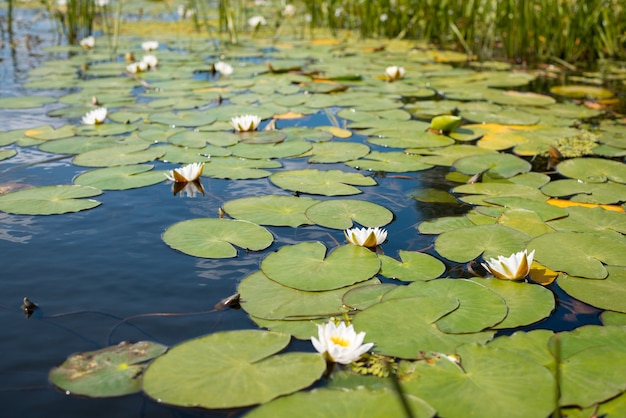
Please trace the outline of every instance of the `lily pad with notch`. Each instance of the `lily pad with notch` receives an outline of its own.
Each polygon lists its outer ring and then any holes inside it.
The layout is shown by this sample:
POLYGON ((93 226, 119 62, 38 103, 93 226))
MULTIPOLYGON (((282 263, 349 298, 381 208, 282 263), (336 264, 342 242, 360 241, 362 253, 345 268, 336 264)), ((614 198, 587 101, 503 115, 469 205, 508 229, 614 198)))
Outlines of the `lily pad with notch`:
POLYGON ((277 354, 288 345, 291 337, 287 334, 255 330, 235 330, 218 332, 178 344, 150 364, 143 376, 143 390, 149 397, 167 404, 188 407, 200 407, 214 409, 236 408, 269 402, 274 398, 306 388, 320 378, 326 367, 325 362, 319 354, 294 352, 277 354))
POLYGON ((162 182, 165 178, 164 171, 160 170, 156 171, 152 171, 154 165, 129 165, 125 166, 109 167, 88 171, 78 176, 74 179, 74 183, 78 185, 95 187, 104 190, 125 190, 153 185, 162 182))
POLYGON ((238 180, 247 179, 256 179, 266 177, 273 173, 265 169, 279 168, 283 165, 278 161, 274 160, 254 159, 248 159, 236 157, 224 156, 226 157, 212 157, 209 164, 205 165, 202 175, 204 177, 238 180))
POLYGON ((203 258, 229 258, 237 256, 237 250, 235 246, 253 251, 260 251, 270 246, 274 240, 272 234, 263 227, 247 221, 209 218, 198 218, 179 222, 167 228, 162 237, 163 241, 172 248, 186 254, 203 258))
POLYGON ((261 263, 261 269, 266 276, 282 285, 308 291, 323 291, 341 288, 365 281, 375 276, 380 268, 380 262, 375 253, 366 248, 350 244, 337 247, 327 255, 327 248, 321 242, 304 242, 298 244, 285 246, 267 256, 261 263), (293 275, 294 271, 298 271, 298 275, 293 275))
POLYGON ((378 256, 381 260, 381 269, 380 274, 384 277, 391 278, 406 282, 434 280, 446 271, 444 263, 429 254, 413 251, 399 250, 400 262, 391 257, 384 255, 378 256))
POLYGON ((308 225, 312 223, 305 214, 308 208, 320 202, 315 199, 303 197, 270 195, 241 198, 224 203, 223 210, 230 216, 237 219, 246 220, 261 225, 286 226, 297 227, 301 225, 308 225))
POLYGON ((120 145, 87 151, 77 155, 73 159, 73 163, 78 166, 97 167, 107 167, 125 165, 137 164, 155 160, 166 153, 161 147, 152 147, 148 144, 130 144, 128 145, 120 145))
POLYGON ((270 181, 277 186, 283 189, 297 192, 333 196, 360 194, 361 190, 353 186, 371 186, 376 185, 376 181, 359 173, 351 173, 339 170, 331 170, 323 171, 311 169, 305 169, 303 170, 288 170, 275 173, 270 176, 270 181))
POLYGON ((344 230, 353 227, 355 221, 361 225, 372 228, 386 225, 393 220, 393 213, 383 206, 367 201, 347 199, 337 199, 318 202, 307 209, 305 214, 310 221, 316 224, 329 228, 344 230))
POLYGON ((70 185, 58 185, 54 186, 43 186, 20 190, 0 195, 0 211, 16 214, 25 215, 48 215, 70 213, 94 208, 100 205, 101 202, 87 198, 100 195, 102 191, 96 188, 88 186, 70 185))

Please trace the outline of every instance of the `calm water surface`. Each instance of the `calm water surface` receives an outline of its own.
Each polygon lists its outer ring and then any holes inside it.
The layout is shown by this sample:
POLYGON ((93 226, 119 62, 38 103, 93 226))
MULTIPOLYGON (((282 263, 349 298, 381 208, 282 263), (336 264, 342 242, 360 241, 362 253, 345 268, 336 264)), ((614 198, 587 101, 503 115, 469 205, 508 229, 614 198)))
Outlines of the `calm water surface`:
MULTIPOLYGON (((186 410, 159 405, 141 395, 101 400, 69 396, 50 385, 47 376, 50 369, 62 363, 72 353, 94 350, 124 341, 152 340, 169 346, 191 338, 222 330, 256 328, 243 311, 231 309, 209 313, 218 301, 234 293, 240 280, 258 269, 262 258, 284 245, 305 241, 321 241, 331 248, 345 241, 342 232, 314 226, 301 228, 269 228, 277 239, 271 247, 260 253, 241 253, 236 259, 212 260, 196 258, 173 251, 160 239, 164 230, 176 222, 199 217, 215 217, 224 201, 247 196, 288 193, 273 186, 268 180, 232 181, 202 179, 207 194, 193 199, 174 196, 167 183, 126 191, 107 191, 96 198, 103 203, 100 207, 79 213, 50 216, 19 216, 0 213, 0 372, 0 416, 4 418, 72 417, 216 417, 241 415, 241 411, 213 411, 186 410), (29 320, 21 310, 22 300, 26 296, 41 306, 29 320), (124 318, 145 315, 123 322, 124 318)), ((463 213, 467 208, 451 205, 424 204, 410 198, 410 192, 419 187, 451 187, 441 181, 448 168, 417 173, 405 173, 420 179, 377 177, 378 187, 366 188, 357 198, 376 202, 392 210, 397 218, 387 227, 391 239, 384 246, 385 253, 395 257, 398 250, 424 250, 432 244, 432 237, 418 235, 415 228, 418 223, 431 218, 463 213)), ((21 86, 27 70, 52 57, 40 49, 53 42, 52 25, 43 19, 34 20, 33 12, 18 11, 16 17, 18 32, 31 35, 31 46, 24 45, 22 36, 14 51, 5 44, 2 50, 0 97, 42 93, 25 91, 21 86)), ((8 146, 19 151, 19 156, 0 162, 0 184, 40 185, 71 184, 73 178, 88 169, 73 166, 70 158, 61 159, 35 149, 8 146)), ((529 328, 571 329, 583 323, 598 323, 598 311, 570 299, 554 287, 562 304, 553 316, 529 328)), ((0 111, 2 130, 19 129, 49 124, 57 127, 67 122, 45 116, 55 106, 34 110, 0 111)), ((283 162, 287 168, 305 168, 306 160, 291 159, 283 162)), ((321 113, 308 120, 307 124, 329 124, 321 113)), ((299 350, 312 350, 307 342, 295 342, 299 350)))

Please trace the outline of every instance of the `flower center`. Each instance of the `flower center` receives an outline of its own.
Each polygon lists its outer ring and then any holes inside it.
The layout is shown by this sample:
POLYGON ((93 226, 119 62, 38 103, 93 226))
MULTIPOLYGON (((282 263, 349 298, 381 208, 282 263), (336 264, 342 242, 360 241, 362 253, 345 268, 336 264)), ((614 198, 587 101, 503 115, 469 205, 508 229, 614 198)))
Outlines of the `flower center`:
POLYGON ((342 347, 347 347, 351 344, 346 339, 336 336, 332 336, 330 339, 333 343, 342 347))

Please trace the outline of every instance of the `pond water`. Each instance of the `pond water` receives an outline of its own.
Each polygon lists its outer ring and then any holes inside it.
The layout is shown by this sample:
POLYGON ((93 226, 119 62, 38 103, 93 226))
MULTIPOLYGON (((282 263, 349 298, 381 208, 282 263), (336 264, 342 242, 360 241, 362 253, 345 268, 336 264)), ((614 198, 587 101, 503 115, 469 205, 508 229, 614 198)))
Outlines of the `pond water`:
MULTIPOLYGON (((329 248, 346 241, 342 232, 314 225, 300 228, 268 227, 276 239, 271 247, 259 252, 240 251, 237 258, 213 260, 197 258, 175 251, 163 242, 162 233, 171 225, 191 218, 216 217, 223 203, 237 198, 270 194, 290 195, 266 179, 234 181, 202 178, 205 194, 192 198, 172 194, 171 185, 166 182, 133 190, 108 191, 97 198, 103 204, 95 209, 76 213, 50 216, 29 216, 0 213, 0 251, 2 262, 0 285, 0 405, 2 417, 200 417, 239 416, 243 411, 213 411, 191 410, 160 405, 140 394, 110 399, 90 399, 67 395, 48 382, 48 372, 73 353, 94 350, 124 341, 151 340, 170 346, 189 339, 223 330, 258 329, 242 309, 213 310, 214 304, 236 292, 238 283, 245 277, 258 269, 262 258, 285 245, 308 241, 321 241, 329 248), (24 296, 38 304, 40 308, 27 320, 21 307, 24 296)), ((416 225, 425 220, 466 213, 470 206, 420 202, 410 196, 415 189, 427 187, 448 190, 456 184, 443 180, 449 168, 436 168, 420 172, 376 175, 377 187, 364 189, 358 198, 383 205, 394 212, 396 218, 386 227, 391 238, 383 247, 385 253, 394 256, 400 250, 422 251, 436 255, 432 247, 434 237, 416 233, 416 225)), ((18 31, 27 31, 33 41, 27 47, 22 36, 14 51, 6 46, 2 49, 0 97, 11 97, 34 93, 22 87, 26 71, 53 57, 41 48, 53 43, 50 22, 34 18, 34 12, 18 10, 16 16, 18 31)), ((12 145, 3 149, 15 149, 19 155, 0 162, 0 186, 17 187, 68 184, 86 168, 72 165, 72 159, 39 151, 35 148, 12 145)), ((585 324, 600 324, 599 310, 573 299, 553 284, 549 286, 558 299, 556 311, 548 318, 522 329, 570 330, 585 324)), ((3 130, 20 129, 49 124, 60 127, 66 120, 47 117, 46 113, 60 106, 56 104, 37 109, 0 110, 3 130)), ((327 115, 321 112, 293 121, 278 121, 278 127, 330 125, 327 115)), ((332 169, 336 166, 309 164, 306 158, 282 159, 284 167, 290 169, 317 168, 332 169)), ((290 348, 314 351, 308 342, 295 341, 290 348)), ((447 262, 449 276, 462 275, 455 263, 447 262)), ((156 162, 156 169, 172 168, 171 164, 156 162)), ((364 136, 353 135, 350 141, 365 142, 364 136)))

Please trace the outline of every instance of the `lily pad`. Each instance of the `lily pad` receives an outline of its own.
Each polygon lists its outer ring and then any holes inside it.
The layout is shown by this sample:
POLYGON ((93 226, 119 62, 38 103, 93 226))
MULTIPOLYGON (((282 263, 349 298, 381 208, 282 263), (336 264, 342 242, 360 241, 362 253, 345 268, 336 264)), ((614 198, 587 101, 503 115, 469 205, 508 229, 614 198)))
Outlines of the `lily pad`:
POLYGON ((608 273, 607 278, 600 280, 590 280, 583 278, 573 277, 566 274, 560 274, 557 279, 559 286, 567 293, 573 297, 583 302, 601 309, 626 313, 626 267, 606 266, 608 273))
POLYGON ((346 165, 356 168, 373 171, 396 172, 405 172, 426 170, 432 168, 432 165, 426 164, 422 162, 419 156, 408 154, 401 152, 384 152, 372 151, 364 158, 357 160, 346 162, 346 165))
POLYGON ((555 308, 555 298, 553 292, 541 286, 527 283, 504 280, 493 278, 475 278, 470 279, 494 291, 504 299, 508 309, 507 314, 504 320, 493 327, 495 329, 513 329, 522 326, 533 324, 549 316, 555 308))
POLYGON ((73 160, 74 164, 79 166, 96 167, 106 167, 137 164, 155 160, 163 155, 166 152, 158 147, 150 147, 149 144, 130 144, 128 145, 121 145, 91 150, 82 153, 75 156, 73 160))
POLYGON ((198 111, 178 111, 177 113, 169 112, 153 113, 148 116, 150 121, 167 125, 174 127, 196 127, 204 125, 208 125, 216 121, 218 119, 210 113, 198 111))
POLYGON ((306 210, 320 201, 311 198, 288 196, 268 195, 243 198, 229 201, 223 205, 224 211, 233 218, 246 220, 261 225, 286 226, 297 227, 297 226, 310 224, 311 222, 305 214, 306 210))
POLYGON ((614 96, 613 92, 605 88, 586 85, 561 85, 557 86, 550 87, 550 92, 554 94, 570 98, 579 99, 587 98, 592 99, 607 99, 614 96))
POLYGON ((24 133, 27 137, 45 141, 54 140, 71 137, 75 135, 75 127, 69 125, 65 125, 61 127, 56 129, 50 126, 42 126, 25 130, 24 133))
POLYGON ((607 231, 605 232, 557 232, 536 237, 528 243, 528 250, 535 250, 535 258, 538 262, 555 271, 565 272, 569 275, 583 277, 591 279, 605 279, 609 273, 604 265, 626 266, 626 239, 623 235, 613 232, 607 231))
POLYGON ((56 186, 45 186, 26 189, 0 195, 0 211, 16 214, 25 215, 49 215, 76 212, 93 208, 99 206, 102 202, 86 198, 101 195, 102 191, 94 187, 73 185, 58 185, 56 186))
POLYGON ((611 204, 626 201, 626 185, 609 181, 605 183, 587 182, 571 179, 562 179, 550 182, 541 188, 542 192, 548 195, 557 197, 570 196, 570 201, 597 204, 611 204))
POLYGON ((432 280, 440 276, 445 270, 445 266, 443 262, 428 254, 418 252, 399 250, 400 262, 388 256, 379 256, 381 259, 381 269, 380 273, 382 276, 408 282, 417 281, 425 281, 432 280))
POLYGON ((460 302, 456 299, 423 296, 398 299, 390 299, 371 306, 355 315, 353 321, 355 329, 366 332, 368 341, 375 341, 374 351, 382 354, 410 359, 417 359, 421 352, 430 351, 446 353, 454 353, 458 346, 471 342, 484 343, 492 338, 494 332, 488 331, 479 333, 459 334, 447 334, 441 331, 434 323, 439 319, 458 308, 460 302))
POLYGON ((488 288, 477 283, 466 279, 439 279, 426 282, 421 280, 408 286, 402 286, 385 294, 382 301, 411 297, 430 297, 436 299, 458 299, 459 307, 436 321, 435 323, 441 331, 453 334, 478 332, 494 326, 502 321, 507 314, 507 308, 502 297, 488 288))
POLYGON ((270 176, 270 181, 280 188, 297 192, 331 196, 359 194, 362 191, 352 186, 371 186, 376 185, 375 180, 358 173, 350 173, 339 170, 332 170, 324 171, 309 169, 303 170, 288 170, 275 173, 270 176))
POLYGON ((472 175, 483 172, 487 173, 494 178, 509 178, 521 173, 525 173, 531 170, 532 167, 530 163, 518 157, 508 154, 485 154, 460 158, 453 163, 452 167, 464 174, 472 175))
POLYGON ((338 199, 319 202, 306 210, 306 217, 313 223, 329 228, 340 229, 345 230, 353 227, 355 222, 363 226, 369 227, 373 228, 383 226, 392 221, 394 215, 391 211, 380 205, 371 202, 359 200, 338 199))
POLYGON ((526 243, 531 239, 528 235, 515 229, 500 225, 481 225, 458 229, 445 232, 438 236, 435 241, 435 248, 437 252, 447 259, 458 262, 466 262, 477 258, 482 254, 484 259, 495 258, 502 256, 507 257, 512 254, 522 250, 526 248, 526 243))
POLYGON ((366 144, 354 143, 326 142, 322 142, 320 143, 315 143, 310 151, 312 155, 309 159, 309 163, 332 163, 343 162, 360 158, 365 156, 370 152, 370 148, 366 144))
POLYGON ((269 176, 271 172, 263 169, 268 168, 279 168, 283 166, 280 162, 271 160, 257 160, 234 157, 215 157, 210 159, 210 164, 205 165, 202 176, 206 177, 237 180, 246 179, 255 179, 269 176))
POLYGON ((397 285, 388 283, 384 284, 379 283, 377 284, 356 286, 352 289, 344 293, 342 300, 343 306, 351 310, 355 309, 362 310, 382 301, 385 294, 392 290, 397 288, 397 285))
POLYGON ((401 385, 405 392, 421 397, 435 408, 441 416, 456 418, 466 417, 469 411, 482 418, 499 418, 505 416, 509 418, 543 418, 550 415, 554 407, 555 382, 548 369, 524 355, 498 348, 473 344, 460 347, 455 352, 461 357, 460 365, 444 357, 436 358, 430 361, 417 362, 413 371, 414 378, 406 378, 407 382, 401 385), (528 391, 527 387, 532 387, 534 391, 528 391))
POLYGON ((578 180, 593 183, 602 183, 608 180, 623 184, 626 183, 626 165, 620 162, 597 158, 574 158, 563 161, 557 165, 557 171, 564 176, 578 180))
POLYGON ((319 354, 293 352, 282 354, 275 354, 287 346, 290 340, 290 335, 272 332, 252 330, 237 330, 216 333, 185 342, 171 348, 167 353, 151 363, 144 374, 143 383, 144 392, 152 398, 167 404, 189 407, 200 407, 217 409, 243 407, 267 402, 279 396, 294 392, 309 386, 321 376, 325 369, 325 362, 319 354))
POLYGON ((143 341, 132 344, 125 342, 96 351, 75 354, 71 356, 60 366, 52 369, 49 376, 52 383, 71 394, 93 397, 115 397, 140 392, 142 384, 142 374, 146 362, 167 352, 167 347, 153 342, 143 341))
POLYGON ((52 97, 42 96, 18 96, 14 97, 4 97, 0 98, 0 108, 9 109, 19 109, 38 108, 44 105, 56 102, 56 99, 52 97))
POLYGON ((553 228, 560 231, 593 232, 591 231, 605 231, 610 230, 626 234, 626 216, 622 213, 614 211, 610 211, 599 207, 592 208, 582 207, 568 207, 566 210, 569 216, 551 221, 548 224, 553 228))
POLYGON ((109 167, 86 172, 78 176, 74 179, 74 183, 78 185, 95 187, 104 190, 124 190, 148 186, 162 182, 165 178, 164 171, 151 171, 155 167, 151 165, 131 165, 129 166, 109 167))
POLYGON ((206 218, 198 218, 177 223, 167 228, 162 238, 165 243, 172 248, 192 256, 206 258, 228 258, 237 256, 237 250, 235 246, 254 251, 264 250, 273 242, 273 235, 264 228, 247 221, 206 218))
POLYGON ((342 390, 322 388, 307 392, 301 392, 284 397, 258 407, 246 415, 247 418, 261 418, 265 417, 272 418, 280 416, 299 416, 304 410, 309 418, 343 418, 347 416, 366 416, 370 418, 381 418, 405 416, 407 407, 411 412, 411 417, 418 418, 434 417, 436 411, 422 400, 414 396, 407 396, 402 403, 395 392, 389 389, 380 389, 376 390, 360 387, 359 388, 342 390))
POLYGON ((239 143, 228 148, 234 156, 252 159, 258 159, 281 158, 298 156, 308 151, 312 148, 312 144, 310 142, 302 140, 295 140, 293 141, 284 142, 273 144, 254 144, 242 142, 239 143))
POLYGON ((261 270, 271 279, 281 284, 295 289, 311 291, 320 291, 336 289, 367 280, 375 276, 380 267, 380 262, 374 253, 363 247, 350 244, 338 247, 326 256, 327 249, 321 242, 305 242, 298 244, 285 246, 276 252, 269 255, 261 262, 261 270), (293 271, 299 271, 296 276, 293 271))
MULTIPOLYGON (((241 296, 241 308, 253 317, 271 320, 305 320, 323 318, 339 314, 345 311, 342 298, 347 292, 364 287, 374 287, 380 285, 379 279, 374 279, 337 289, 325 291, 306 291, 288 287, 268 278, 262 271, 257 271, 244 278, 239 284, 237 289, 241 296)), ((308 338, 312 335, 316 335, 316 328, 311 326, 308 338)))

